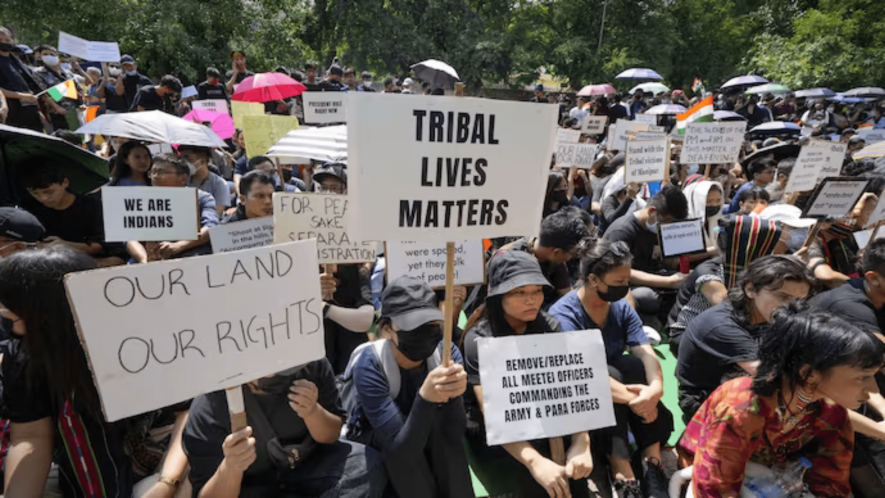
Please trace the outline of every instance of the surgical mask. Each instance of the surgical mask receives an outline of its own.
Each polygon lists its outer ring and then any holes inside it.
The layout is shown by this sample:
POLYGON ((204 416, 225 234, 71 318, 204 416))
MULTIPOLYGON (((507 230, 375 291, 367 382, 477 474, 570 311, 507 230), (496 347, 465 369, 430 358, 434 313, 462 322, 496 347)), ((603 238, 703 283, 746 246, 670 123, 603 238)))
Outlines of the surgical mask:
POLYGON ((61 64, 61 68, 67 71, 73 70, 72 69, 72 65, 68 63, 63 63, 65 64, 61 64))
POLYGON ((135 71, 126 71, 126 76, 136 76, 138 74, 137 71, 133 70, 135 71))
POLYGON ((688 176, 697 174, 699 170, 699 165, 697 164, 693 164, 689 166, 688 172, 688 176))
POLYGON ((115 77, 120 75, 121 71, 120 69, 116 68, 109 68, 109 75, 115 77))
POLYGON ((433 353, 439 343, 442 339, 442 333, 441 328, 438 324, 430 323, 422 326, 412 331, 397 331, 397 338, 398 340, 397 349, 408 359, 415 362, 423 361, 433 353))
POLYGON ((45 65, 52 67, 56 66, 59 62, 59 58, 56 56, 43 56, 42 59, 45 65))
POLYGON ((707 218, 709 218, 715 216, 720 213, 722 207, 718 205, 708 205, 705 209, 705 214, 707 218))
POLYGON ((11 52, 15 49, 15 45, 6 43, 0 43, 0 52, 11 52))
POLYGON ((606 284, 607 291, 602 293, 597 286, 597 295, 603 300, 607 302, 615 302, 625 298, 629 291, 629 285, 624 285, 618 286, 606 284))
POLYGON ((657 234, 658 232, 658 224, 657 222, 653 223, 650 223, 646 222, 646 228, 651 232, 657 234))

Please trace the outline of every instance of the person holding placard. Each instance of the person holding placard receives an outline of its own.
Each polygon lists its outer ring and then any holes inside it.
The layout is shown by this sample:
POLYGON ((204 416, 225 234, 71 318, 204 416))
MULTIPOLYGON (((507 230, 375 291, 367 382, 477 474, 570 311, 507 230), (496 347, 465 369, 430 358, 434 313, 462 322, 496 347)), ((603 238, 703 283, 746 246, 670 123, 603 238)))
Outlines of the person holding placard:
POLYGON ((552 497, 590 497, 587 479, 593 468, 589 433, 583 432, 566 437, 566 463, 562 465, 552 461, 549 439, 511 443, 492 447, 487 446, 483 413, 483 399, 477 339, 484 337, 498 337, 515 335, 555 333, 561 331, 559 322, 541 309, 544 301, 544 288, 550 286, 535 258, 522 251, 502 251, 493 256, 489 268, 489 295, 480 318, 468 330, 464 340, 465 366, 468 377, 468 390, 466 395, 468 459, 475 474, 492 496, 509 493, 519 498, 552 497))
POLYGON ((402 276, 389 284, 383 292, 381 318, 377 325, 382 339, 355 352, 344 378, 351 375, 356 399, 349 416, 348 438, 362 443, 381 452, 392 488, 399 497, 473 497, 472 485, 461 439, 465 433, 466 421, 462 396, 467 386, 467 376, 463 369, 460 350, 453 344, 451 363, 442 363, 441 350, 443 316, 436 304, 436 296, 429 286, 421 280, 410 276, 402 276), (388 370, 397 377, 395 384, 388 377, 388 370), (395 394, 392 385, 399 387, 395 394))
POLYGON ((137 141, 128 141, 123 144, 115 156, 115 166, 111 174, 111 179, 108 185, 113 187, 120 186, 151 186, 149 174, 152 166, 152 156, 150 150, 145 143, 137 141))
POLYGON ((582 286, 560 299, 550 310, 550 314, 560 322, 562 331, 575 331, 597 329, 602 331, 612 389, 617 426, 599 431, 609 443, 608 451, 613 481, 619 497, 667 496, 667 481, 662 468, 661 444, 666 444, 673 430, 673 416, 660 400, 663 395, 663 377, 661 367, 640 318, 625 298, 629 291, 632 256, 626 243, 599 240, 582 256, 580 273, 582 286), (642 457, 643 476, 638 481, 631 465, 630 442, 628 431, 632 433, 642 457), (628 348, 632 355, 623 354, 628 348))
POLYGON ((771 322, 774 311, 792 301, 806 298, 811 288, 811 277, 803 262, 792 256, 769 255, 755 260, 741 274, 736 285, 730 288, 727 299, 719 305, 702 313, 689 324, 680 342, 676 375, 679 380, 679 404, 683 412, 683 420, 688 421, 716 388, 731 377, 748 374, 756 375, 758 368, 758 342, 763 324, 771 322))
MULTIPOLYGON (((718 182, 706 180, 699 176, 692 177, 683 188, 683 192, 687 199, 689 212, 688 219, 705 219, 705 238, 709 241, 715 241, 715 232, 720 220, 724 198, 723 188, 718 182)), ((715 255, 708 251, 706 258, 715 255)))
POLYGON ((274 178, 263 171, 256 170, 246 174, 240 181, 241 192, 237 209, 223 220, 221 224, 233 223, 250 219, 273 216, 273 195, 275 191, 274 178))
POLYGON ((187 186, 196 188, 211 195, 214 199, 219 217, 223 215, 226 209, 232 206, 230 191, 230 186, 220 175, 210 170, 210 164, 212 160, 212 153, 211 148, 185 145, 180 145, 178 149, 180 155, 187 161, 188 165, 193 167, 187 186))

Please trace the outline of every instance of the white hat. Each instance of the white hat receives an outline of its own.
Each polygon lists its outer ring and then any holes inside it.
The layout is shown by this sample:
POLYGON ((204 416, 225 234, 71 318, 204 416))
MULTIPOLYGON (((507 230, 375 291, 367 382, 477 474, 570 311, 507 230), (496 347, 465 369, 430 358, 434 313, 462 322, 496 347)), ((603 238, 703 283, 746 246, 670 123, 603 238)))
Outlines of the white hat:
POLYGON ((806 228, 810 227, 816 223, 815 219, 801 217, 802 210, 795 206, 788 204, 778 204, 766 207, 759 215, 761 219, 776 221, 794 228, 806 228))
POLYGON ((412 79, 407 77, 403 82, 402 85, 405 86, 410 86, 413 84, 413 80, 412 79))

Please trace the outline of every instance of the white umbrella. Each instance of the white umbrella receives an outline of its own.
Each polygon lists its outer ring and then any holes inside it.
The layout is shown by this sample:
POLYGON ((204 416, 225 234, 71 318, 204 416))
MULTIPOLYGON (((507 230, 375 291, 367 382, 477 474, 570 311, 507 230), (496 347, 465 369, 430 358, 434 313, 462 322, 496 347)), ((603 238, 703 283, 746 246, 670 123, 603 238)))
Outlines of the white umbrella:
POLYGON ((460 77, 454 68, 445 62, 433 59, 429 59, 410 66, 417 78, 431 83, 433 88, 443 85, 447 86, 454 86, 455 82, 460 81, 460 77))
POLYGON ((848 97, 878 98, 885 98, 885 89, 878 87, 858 87, 844 92, 844 95, 848 97))
POLYGON ((686 112, 687 110, 684 106, 676 104, 660 104, 653 107, 644 112, 645 114, 660 115, 671 115, 680 114, 686 112))
POLYGON ((836 97, 836 92, 827 88, 813 88, 811 89, 807 89, 796 91, 794 94, 796 98, 819 98, 836 97))
POLYGON ((624 71, 617 75, 614 79, 623 79, 646 80, 663 80, 664 78, 654 70, 645 68, 632 68, 624 71))
POLYGON ((737 120, 746 120, 745 117, 737 113, 731 111, 721 110, 715 110, 714 113, 714 121, 737 120))
POLYGON ((104 114, 76 130, 77 134, 100 134, 104 136, 122 137, 149 142, 188 145, 210 147, 227 147, 226 143, 213 131, 208 127, 170 115, 161 111, 146 111, 115 114, 104 114))
POLYGON ((319 128, 303 128, 291 131, 270 148, 266 156, 271 157, 286 158, 297 163, 313 160, 325 162, 346 162, 348 153, 347 146, 347 125, 341 125, 319 128))
POLYGON ((632 88, 628 93, 633 94, 638 90, 640 90, 644 93, 653 93, 651 94, 665 93, 670 91, 669 87, 661 83, 655 82, 646 83, 640 84, 632 88))

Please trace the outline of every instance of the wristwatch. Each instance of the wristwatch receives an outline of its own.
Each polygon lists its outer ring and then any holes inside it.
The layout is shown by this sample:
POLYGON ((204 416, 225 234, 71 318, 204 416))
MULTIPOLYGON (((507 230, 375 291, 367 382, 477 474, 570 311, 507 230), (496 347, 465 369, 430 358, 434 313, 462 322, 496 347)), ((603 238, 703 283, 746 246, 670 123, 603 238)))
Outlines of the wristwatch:
POLYGON ((176 489, 179 483, 179 480, 177 479, 164 476, 161 474, 159 477, 158 481, 166 484, 176 489))

